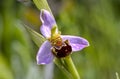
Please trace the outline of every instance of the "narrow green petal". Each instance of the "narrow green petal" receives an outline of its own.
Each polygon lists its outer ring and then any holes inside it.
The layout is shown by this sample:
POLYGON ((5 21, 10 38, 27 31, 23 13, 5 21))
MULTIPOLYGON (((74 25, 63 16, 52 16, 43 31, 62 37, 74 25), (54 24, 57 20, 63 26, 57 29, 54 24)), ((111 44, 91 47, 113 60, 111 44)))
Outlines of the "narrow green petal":
POLYGON ((38 47, 42 45, 42 43, 46 40, 43 36, 32 29, 26 25, 25 26, 26 28, 30 34, 32 38, 32 39, 34 42, 38 47))
POLYGON ((50 9, 48 4, 46 0, 33 0, 33 1, 38 9, 40 10, 41 9, 45 9, 49 11, 50 13, 51 11, 51 9, 50 9))

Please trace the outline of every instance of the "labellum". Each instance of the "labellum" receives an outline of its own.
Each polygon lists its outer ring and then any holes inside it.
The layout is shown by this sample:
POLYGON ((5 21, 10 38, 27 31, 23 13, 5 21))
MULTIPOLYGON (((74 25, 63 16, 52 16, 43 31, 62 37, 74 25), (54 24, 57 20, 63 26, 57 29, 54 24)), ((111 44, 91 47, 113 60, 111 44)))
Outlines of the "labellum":
POLYGON ((69 44, 69 42, 70 41, 66 40, 62 43, 62 45, 58 47, 59 46, 53 46, 51 49, 51 50, 53 54, 54 55, 59 58, 62 58, 67 56, 71 54, 72 50, 72 48, 69 44))

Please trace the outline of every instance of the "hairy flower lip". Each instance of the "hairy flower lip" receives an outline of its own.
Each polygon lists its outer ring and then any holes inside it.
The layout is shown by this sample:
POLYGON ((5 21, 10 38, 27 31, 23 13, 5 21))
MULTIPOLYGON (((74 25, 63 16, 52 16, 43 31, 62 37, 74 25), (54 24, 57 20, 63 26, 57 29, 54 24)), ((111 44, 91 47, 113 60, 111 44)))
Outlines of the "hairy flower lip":
POLYGON ((60 48, 52 47, 52 50, 51 48, 53 55, 54 55, 58 58, 62 58, 67 56, 71 54, 72 52, 72 48, 69 43, 68 40, 65 40, 64 43, 60 48))
MULTIPOLYGON (((48 39, 48 40, 43 43, 39 49, 39 51, 38 51, 36 59, 37 59, 37 64, 48 64, 52 62, 54 57, 51 51, 51 48, 55 46, 62 46, 62 45, 59 44, 59 42, 62 43, 66 40, 70 41, 69 42, 70 47, 71 45, 71 50, 72 52, 77 51, 79 51, 83 49, 84 48, 89 46, 89 42, 85 39, 81 37, 68 35, 60 35, 60 33, 58 31, 55 19, 54 18, 50 13, 50 12, 44 9, 42 9, 40 15, 40 19, 42 23, 42 24, 40 28, 40 30, 43 36, 48 39), (63 40, 62 41, 58 39, 59 37, 63 40), (54 33, 56 34, 53 34, 54 33)), ((69 50, 65 47, 64 46, 63 49, 66 49, 69 50)), ((66 53, 65 51, 67 50, 61 50, 62 51, 66 53)), ((67 54, 62 55, 64 56, 67 54)), ((62 49, 62 48, 63 47, 59 47, 61 48, 62 49)), ((59 53, 60 55, 62 54, 60 53, 59 53)))

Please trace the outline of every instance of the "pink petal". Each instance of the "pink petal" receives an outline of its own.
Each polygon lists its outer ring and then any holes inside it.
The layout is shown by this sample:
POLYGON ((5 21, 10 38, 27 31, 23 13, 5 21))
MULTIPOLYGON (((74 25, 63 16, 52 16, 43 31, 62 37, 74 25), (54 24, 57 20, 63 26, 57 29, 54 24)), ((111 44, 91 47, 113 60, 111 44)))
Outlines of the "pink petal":
POLYGON ((41 46, 39 49, 39 51, 38 51, 36 59, 37 59, 37 64, 50 64, 48 63, 52 62, 53 58, 53 54, 51 52, 51 44, 47 41, 45 41, 41 46))
POLYGON ((49 38, 51 35, 51 31, 52 27, 56 25, 56 22, 53 16, 52 17, 52 13, 51 15, 50 12, 44 9, 42 9, 40 13, 40 19, 42 23, 42 26, 41 24, 40 30, 44 37, 49 38))
POLYGON ((72 47, 72 51, 79 51, 83 49, 84 48, 89 46, 89 42, 85 39, 81 37, 75 36, 65 35, 61 35, 62 39, 65 40, 69 40, 70 44, 72 47))

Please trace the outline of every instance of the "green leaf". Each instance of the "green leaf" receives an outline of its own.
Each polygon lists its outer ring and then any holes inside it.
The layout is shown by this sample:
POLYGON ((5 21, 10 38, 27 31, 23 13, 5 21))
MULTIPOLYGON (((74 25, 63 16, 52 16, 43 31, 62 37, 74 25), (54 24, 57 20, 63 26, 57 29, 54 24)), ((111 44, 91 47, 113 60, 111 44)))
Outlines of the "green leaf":
POLYGON ((26 28, 30 34, 32 38, 32 39, 34 42, 38 47, 42 45, 42 43, 46 40, 43 36, 32 29, 26 25, 25 26, 26 28))
POLYGON ((51 12, 51 9, 50 9, 48 4, 46 0, 33 0, 33 1, 38 9, 40 10, 41 9, 45 9, 51 12))

